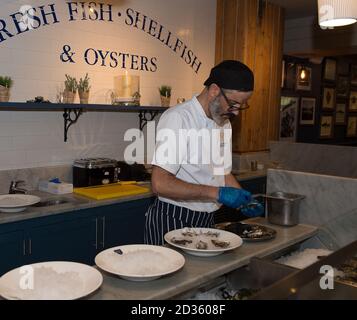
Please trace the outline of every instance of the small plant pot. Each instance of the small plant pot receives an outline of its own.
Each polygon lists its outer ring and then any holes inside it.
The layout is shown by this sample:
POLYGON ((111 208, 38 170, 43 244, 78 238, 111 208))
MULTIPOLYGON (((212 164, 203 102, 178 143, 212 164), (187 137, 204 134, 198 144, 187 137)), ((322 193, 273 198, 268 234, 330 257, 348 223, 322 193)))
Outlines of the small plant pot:
POLYGON ((0 102, 9 102, 10 96, 10 89, 0 85, 0 102))
POLYGON ((170 97, 160 96, 161 98, 161 106, 164 107, 170 107, 170 99, 171 99, 170 97))
POLYGON ((89 93, 91 92, 87 91, 78 91, 80 100, 80 104, 88 104, 89 100, 89 93))
POLYGON ((65 90, 63 95, 63 99, 64 103, 73 104, 75 99, 76 93, 74 92, 69 91, 65 90))

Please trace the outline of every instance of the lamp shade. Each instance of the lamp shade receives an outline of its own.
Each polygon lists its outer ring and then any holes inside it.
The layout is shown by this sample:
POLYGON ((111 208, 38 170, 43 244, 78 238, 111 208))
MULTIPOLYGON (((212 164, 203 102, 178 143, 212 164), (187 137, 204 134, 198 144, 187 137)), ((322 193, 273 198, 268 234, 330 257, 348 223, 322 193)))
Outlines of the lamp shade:
POLYGON ((318 0, 318 5, 319 23, 321 27, 327 27, 325 28, 343 26, 352 24, 357 22, 357 0, 318 0))

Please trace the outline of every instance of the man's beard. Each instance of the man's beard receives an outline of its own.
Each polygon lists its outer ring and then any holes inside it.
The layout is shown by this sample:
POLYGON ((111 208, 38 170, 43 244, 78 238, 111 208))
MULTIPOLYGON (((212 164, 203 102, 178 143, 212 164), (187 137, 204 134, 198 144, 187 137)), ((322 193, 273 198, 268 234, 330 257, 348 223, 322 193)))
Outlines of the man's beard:
POLYGON ((213 101, 209 103, 209 108, 212 118, 219 126, 223 126, 226 122, 227 121, 233 119, 235 116, 235 114, 230 112, 222 114, 221 111, 222 111, 221 108, 220 101, 219 97, 216 97, 213 101))

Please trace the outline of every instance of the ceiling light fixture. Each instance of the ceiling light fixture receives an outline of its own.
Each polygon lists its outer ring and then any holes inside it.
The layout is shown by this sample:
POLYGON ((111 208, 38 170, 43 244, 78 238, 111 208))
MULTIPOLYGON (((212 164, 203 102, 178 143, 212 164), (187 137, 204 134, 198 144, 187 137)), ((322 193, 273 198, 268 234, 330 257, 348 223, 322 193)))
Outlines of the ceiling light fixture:
POLYGON ((318 5, 319 25, 323 28, 330 28, 349 25, 357 22, 357 0, 318 0, 318 5))

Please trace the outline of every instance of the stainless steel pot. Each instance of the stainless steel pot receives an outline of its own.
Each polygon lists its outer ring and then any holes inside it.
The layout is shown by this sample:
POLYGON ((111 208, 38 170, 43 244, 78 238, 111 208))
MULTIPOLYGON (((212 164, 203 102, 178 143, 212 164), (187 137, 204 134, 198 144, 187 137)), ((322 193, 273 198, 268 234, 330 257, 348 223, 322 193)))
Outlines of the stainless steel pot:
POLYGON ((273 224, 284 226, 293 226, 299 224, 299 211, 300 201, 306 197, 304 195, 294 194, 279 191, 270 194, 264 195, 258 195, 265 197, 267 205, 267 217, 269 222, 273 224))

